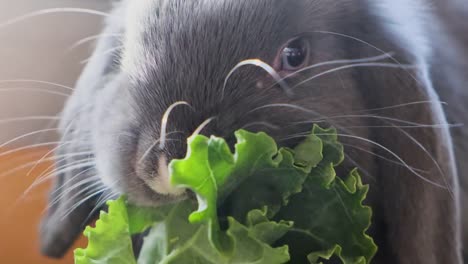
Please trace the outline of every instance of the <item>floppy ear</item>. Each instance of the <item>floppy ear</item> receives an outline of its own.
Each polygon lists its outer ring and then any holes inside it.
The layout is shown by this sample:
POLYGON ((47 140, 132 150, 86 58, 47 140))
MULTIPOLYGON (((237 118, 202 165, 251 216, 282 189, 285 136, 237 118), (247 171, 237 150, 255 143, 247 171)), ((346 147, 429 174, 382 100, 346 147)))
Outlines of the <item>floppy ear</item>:
POLYGON ((379 231, 385 230, 385 235, 380 243, 380 257, 387 263, 461 263, 460 252, 460 238, 457 179, 451 139, 446 123, 447 123, 441 104, 428 79, 424 78, 424 65, 420 72, 404 70, 374 69, 363 72, 360 78, 367 95, 369 109, 386 108, 371 114, 383 116, 387 119, 375 119, 375 127, 383 126, 372 130, 373 139, 381 146, 375 145, 375 151, 380 155, 405 162, 405 167, 379 159, 377 175, 380 187, 374 190, 383 211, 376 211, 379 231), (401 106, 408 103, 415 103, 411 105, 401 106))
MULTIPOLYGON (((58 258, 63 256, 83 230, 86 225, 94 219, 100 208, 94 208, 100 194, 90 197, 92 191, 100 187, 96 181, 89 179, 95 175, 94 165, 78 168, 77 163, 81 158, 74 155, 73 159, 59 159, 57 168, 63 168, 67 166, 76 167, 76 169, 66 171, 57 175, 50 198, 50 207, 42 222, 40 230, 41 250, 44 255, 58 258)), ((119 37, 123 32, 123 23, 122 19, 125 9, 126 1, 116 5, 107 20, 107 24, 103 32, 110 35, 116 35, 116 37, 102 37, 98 42, 92 58, 83 71, 77 83, 73 93, 66 105, 61 118, 61 130, 64 135, 63 142, 72 142, 73 146, 65 145, 60 148, 57 154, 71 154, 83 151, 83 146, 78 146, 79 142, 83 144, 91 141, 89 137, 92 129, 90 120, 93 108, 93 99, 97 91, 104 86, 105 77, 115 71, 115 64, 116 58, 110 54, 105 55, 107 51, 120 45, 119 37), (71 126, 78 131, 71 132, 71 126)), ((88 145, 85 150, 90 150, 88 145)))
MULTIPOLYGON (((43 219, 41 224, 40 231, 41 252, 50 257, 59 258, 63 256, 72 245, 81 233, 86 225, 94 219, 99 211, 95 206, 99 194, 92 195, 93 191, 99 188, 99 183, 95 180, 89 178, 94 172, 92 167, 79 167, 81 168, 57 174, 49 200, 49 208, 47 214, 43 219)), ((57 168, 71 167, 76 166, 78 158, 74 161, 67 159, 57 163, 57 168)))

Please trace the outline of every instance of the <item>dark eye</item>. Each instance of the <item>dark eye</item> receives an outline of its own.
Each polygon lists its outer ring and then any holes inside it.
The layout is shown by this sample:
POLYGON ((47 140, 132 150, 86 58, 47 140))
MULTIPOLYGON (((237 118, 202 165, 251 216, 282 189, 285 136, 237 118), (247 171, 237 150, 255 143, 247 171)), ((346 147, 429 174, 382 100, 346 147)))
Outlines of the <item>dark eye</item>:
POLYGON ((281 52, 281 66, 282 70, 291 71, 297 70, 304 66, 306 63, 308 52, 308 45, 303 39, 299 38, 291 41, 285 46, 281 52))

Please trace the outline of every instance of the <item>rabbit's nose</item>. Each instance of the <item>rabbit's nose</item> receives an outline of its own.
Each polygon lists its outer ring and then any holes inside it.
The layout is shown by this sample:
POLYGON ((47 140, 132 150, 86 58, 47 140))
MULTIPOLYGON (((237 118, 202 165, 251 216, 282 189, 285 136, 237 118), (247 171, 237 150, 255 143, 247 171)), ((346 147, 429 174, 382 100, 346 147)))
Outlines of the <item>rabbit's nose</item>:
POLYGON ((157 173, 150 178, 145 180, 146 184, 154 191, 159 194, 165 195, 176 196, 182 195, 186 191, 181 188, 176 188, 171 185, 170 180, 170 176, 167 159, 166 155, 162 154, 158 160, 157 169, 157 173))

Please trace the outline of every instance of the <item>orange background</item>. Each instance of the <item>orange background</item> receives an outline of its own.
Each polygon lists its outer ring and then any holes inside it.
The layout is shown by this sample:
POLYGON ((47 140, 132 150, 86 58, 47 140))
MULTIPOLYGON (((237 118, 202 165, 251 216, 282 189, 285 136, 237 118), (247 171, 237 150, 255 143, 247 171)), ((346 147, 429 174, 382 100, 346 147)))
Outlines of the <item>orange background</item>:
MULTIPOLYGON (((0 263, 7 264, 46 264, 73 263, 72 251, 62 260, 50 260, 40 255, 38 239, 38 226, 45 207, 50 183, 42 184, 26 195, 24 199, 20 199, 25 191, 41 173, 51 165, 50 161, 40 164, 28 177, 27 174, 32 167, 22 169, 7 175, 3 175, 8 171, 32 161, 38 160, 48 151, 44 149, 31 152, 19 152, 6 156, 0 154, 0 263)), ((75 245, 81 247, 86 244, 83 240, 75 245)))

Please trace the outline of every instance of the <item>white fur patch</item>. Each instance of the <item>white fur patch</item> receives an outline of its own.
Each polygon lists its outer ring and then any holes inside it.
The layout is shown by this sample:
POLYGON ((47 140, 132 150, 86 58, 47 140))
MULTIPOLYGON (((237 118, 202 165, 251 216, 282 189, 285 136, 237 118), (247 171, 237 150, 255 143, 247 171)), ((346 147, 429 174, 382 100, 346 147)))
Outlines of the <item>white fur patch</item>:
POLYGON ((166 156, 162 154, 159 158, 158 171, 158 175, 147 181, 147 183, 151 189, 160 194, 167 195, 177 196, 182 195, 186 189, 173 187, 170 182, 170 175, 166 156))

